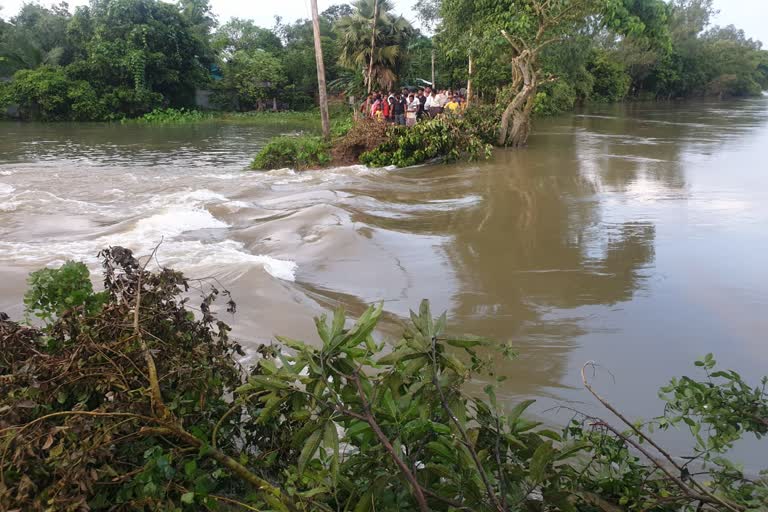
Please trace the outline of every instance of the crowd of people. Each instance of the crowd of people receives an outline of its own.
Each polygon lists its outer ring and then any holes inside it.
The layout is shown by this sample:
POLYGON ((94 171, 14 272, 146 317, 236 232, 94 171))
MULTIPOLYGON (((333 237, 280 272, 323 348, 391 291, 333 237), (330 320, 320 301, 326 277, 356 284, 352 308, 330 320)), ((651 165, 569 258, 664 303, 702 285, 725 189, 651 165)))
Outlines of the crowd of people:
POLYGON ((379 92, 369 94, 360 107, 361 114, 380 121, 409 127, 415 125, 420 119, 431 118, 446 112, 457 114, 464 110, 466 106, 466 99, 462 92, 447 90, 435 91, 430 86, 413 91, 408 89, 389 93, 379 92))

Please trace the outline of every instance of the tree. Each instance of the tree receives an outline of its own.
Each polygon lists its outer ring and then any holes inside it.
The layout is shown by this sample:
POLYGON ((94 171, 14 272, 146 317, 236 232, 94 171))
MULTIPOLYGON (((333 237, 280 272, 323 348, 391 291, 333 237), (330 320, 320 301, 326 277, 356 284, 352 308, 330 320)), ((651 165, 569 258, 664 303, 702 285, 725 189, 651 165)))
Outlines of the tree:
POLYGON ((545 72, 542 67, 541 58, 544 51, 554 44, 567 41, 591 23, 596 23, 622 34, 640 34, 646 29, 641 17, 645 15, 645 3, 640 0, 565 0, 554 2, 539 0, 444 0, 442 8, 443 23, 454 33, 475 33, 482 52, 496 51, 500 37, 506 42, 507 61, 511 64, 512 78, 503 99, 505 108, 501 116, 498 138, 498 145, 517 147, 524 146, 527 142, 530 131, 530 121, 535 102, 537 92, 542 85, 557 80, 557 76, 545 72))
MULTIPOLYGON (((367 75, 369 66, 371 66, 370 81, 388 89, 393 87, 397 80, 400 69, 403 63, 404 53, 410 39, 414 34, 414 29, 408 21, 401 16, 397 16, 392 12, 393 6, 389 0, 357 0, 353 5, 355 10, 354 14, 341 19, 337 22, 336 27, 341 39, 341 50, 339 62, 342 66, 354 71, 360 71, 367 75), (374 12, 378 10, 375 22, 376 30, 373 31, 374 12), (372 37, 374 43, 372 52, 372 37)), ((370 80, 366 76, 366 86, 370 80)))
POLYGON ((213 48, 221 54, 224 59, 238 51, 243 50, 247 51, 262 50, 273 53, 277 52, 283 48, 283 44, 277 34, 270 30, 256 26, 252 20, 246 20, 238 18, 232 18, 217 30, 212 39, 213 48))
POLYGON ((215 53, 211 41, 211 32, 217 25, 217 19, 211 8, 209 0, 179 0, 179 7, 182 15, 188 22, 194 35, 204 53, 198 56, 202 64, 208 68, 215 62, 215 53))
POLYGON ((353 9, 350 5, 345 3, 346 4, 340 4, 334 5, 330 7, 321 13, 321 17, 326 19, 332 23, 336 22, 342 18, 350 16, 354 13, 353 9))
POLYGON ((3 22, 4 29, 0 35, 0 70, 8 74, 20 69, 34 69, 44 65, 51 66, 68 63, 72 56, 72 50, 67 39, 67 26, 71 18, 70 14, 65 3, 54 6, 49 9, 38 4, 25 3, 17 15, 12 18, 8 24, 3 22))
POLYGON ((261 110, 265 108, 265 101, 276 98, 286 79, 285 73, 280 60, 273 55, 263 50, 256 50, 252 51, 240 50, 235 53, 226 64, 223 83, 224 87, 236 92, 240 109, 247 110, 256 108, 261 110))
POLYGON ((324 139, 328 140, 330 137, 330 126, 327 95, 325 70, 323 58, 323 53, 321 41, 320 27, 317 3, 317 0, 311 0, 314 43, 317 71, 319 98, 321 117, 322 131, 324 139))
POLYGON ((156 0, 94 0, 87 9, 78 10, 74 18, 85 17, 81 25, 90 25, 92 32, 86 43, 87 60, 82 60, 72 72, 77 77, 107 88, 131 88, 139 94, 146 92, 159 93, 171 106, 186 106, 193 103, 195 87, 208 80, 208 72, 199 60, 205 52, 188 21, 182 15, 177 6, 156 0))

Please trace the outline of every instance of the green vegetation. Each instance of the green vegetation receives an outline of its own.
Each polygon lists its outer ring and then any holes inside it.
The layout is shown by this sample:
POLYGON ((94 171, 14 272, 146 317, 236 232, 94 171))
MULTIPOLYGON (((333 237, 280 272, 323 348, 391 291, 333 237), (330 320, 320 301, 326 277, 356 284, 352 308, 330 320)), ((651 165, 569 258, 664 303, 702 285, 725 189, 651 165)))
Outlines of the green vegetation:
MULTIPOLYGON (((327 9, 319 19, 328 79, 334 89, 360 98, 368 88, 368 67, 371 63, 371 87, 389 89, 431 75, 431 53, 436 54, 438 88, 471 85, 473 106, 465 120, 449 119, 424 123, 410 132, 394 129, 383 140, 376 130, 353 128, 347 111, 333 125, 334 148, 349 132, 356 132, 336 151, 312 138, 282 139, 264 149, 253 162, 256 168, 287 165, 298 168, 327 165, 332 161, 352 163, 364 153, 364 164, 407 166, 436 159, 479 158, 488 153, 486 144, 520 147, 527 143, 532 117, 558 114, 586 102, 615 102, 630 99, 667 99, 709 95, 721 97, 755 95, 768 85, 768 51, 733 27, 710 27, 713 0, 571 0, 559 2, 496 0, 420 0, 416 5, 422 21, 435 29, 435 37, 427 38, 394 12, 388 0, 361 0, 327 9), (479 96, 487 106, 476 111, 479 96)), ((136 117, 149 124, 175 124, 219 120, 231 122, 307 122, 308 131, 315 132, 313 114, 259 114, 271 110, 312 108, 317 87, 311 25, 307 19, 266 30, 246 20, 233 19, 218 27, 206 0, 186 0, 175 6, 155 0, 98 0, 70 14, 62 5, 51 9, 28 3, 10 23, 0 25, 0 72, 13 77, 0 85, 0 105, 16 105, 22 118, 56 121, 110 120, 136 117), (206 113, 191 109, 196 88, 210 88, 212 103, 229 113, 206 113)))
POLYGON ((45 268, 30 274, 28 281, 30 287, 24 298, 25 307, 28 312, 49 323, 58 318, 62 318, 73 310, 81 310, 88 314, 95 314, 100 310, 107 297, 102 293, 94 293, 88 269, 83 263, 75 262, 68 262, 57 269, 45 268))
POLYGON ((347 165, 360 163, 371 166, 380 167, 394 166, 405 167, 437 160, 452 161, 463 159, 473 160, 489 158, 496 131, 498 114, 495 109, 476 107, 462 116, 448 115, 420 122, 412 128, 399 127, 366 119, 355 121, 350 117, 334 118, 332 125, 332 140, 325 144, 319 138, 310 136, 291 136, 272 139, 256 156, 251 167, 258 170, 268 170, 287 167, 299 170, 315 169, 332 165, 347 165))
POLYGON ((228 292, 190 280, 167 268, 151 274, 127 249, 115 247, 102 251, 105 293, 93 295, 87 273, 78 263, 32 276, 28 297, 47 297, 27 302, 30 308, 47 311, 40 330, 0 318, 0 507, 4 510, 163 510, 234 509, 294 511, 356 510, 487 511, 761 511, 768 499, 767 477, 746 474, 724 455, 743 436, 768 435, 768 377, 754 387, 734 371, 719 371, 711 354, 697 363, 702 377, 674 379, 662 392, 664 415, 649 422, 631 422, 595 391, 582 371, 586 388, 618 418, 619 423, 577 413, 561 433, 525 417, 530 399, 512 407, 497 400, 493 361, 516 356, 512 350, 475 337, 448 334, 445 315, 434 319, 426 302, 412 315, 400 338, 389 345, 373 337, 383 307, 370 307, 352 324, 341 311, 317 319, 318 344, 277 337, 277 343, 258 347, 252 366, 241 368, 242 348, 228 336, 229 327, 212 314, 216 297, 225 296, 229 313, 237 309, 228 292), (688 427, 696 440, 687 463, 672 455, 651 437, 654 429, 688 427), (193 285, 203 293, 197 316, 183 296, 193 285), (463 391, 469 380, 489 382, 482 397, 463 391))
MULTIPOLYGON (((500 116, 498 140, 511 146, 526 142, 531 114, 550 115, 572 109, 576 104, 644 99, 670 99, 703 96, 727 97, 756 95, 768 86, 768 52, 737 28, 712 26, 713 0, 570 0, 559 2, 496 0, 417 0, 416 10, 422 23, 434 29, 435 35, 429 38, 393 12, 390 1, 380 0, 376 33, 372 33, 374 0, 362 0, 329 8, 319 16, 327 78, 333 90, 360 98, 366 93, 372 34, 374 39, 372 87, 387 89, 431 79, 432 53, 436 59, 436 80, 439 88, 463 88, 471 77, 473 95, 487 104, 497 104, 510 111, 500 116), (473 75, 469 77, 469 60, 473 61, 473 75)), ((98 0, 71 13, 64 4, 50 8, 26 3, 18 14, 0 25, 0 77, 13 78, 0 86, 0 106, 18 105, 21 118, 55 121, 109 120, 138 117, 157 109, 194 107, 196 89, 210 89, 212 105, 226 111, 304 110, 313 108, 317 89, 311 22, 304 20, 267 29, 237 17, 218 26, 207 0, 184 0, 175 5, 156 0, 98 0)))
POLYGON ((302 135, 304 136, 285 136, 272 139, 256 156, 250 166, 255 170, 268 170, 284 168, 299 170, 324 167, 331 162, 330 145, 319 137, 302 135))
POLYGON ((396 86, 405 61, 403 49, 407 47, 415 32, 410 23, 401 16, 397 16, 392 12, 394 7, 390 0, 358 0, 353 3, 353 12, 348 16, 341 18, 335 27, 340 36, 340 45, 339 64, 354 72, 365 68, 364 83, 368 80, 368 69, 371 65, 371 80, 377 85, 389 90, 396 86), (379 5, 375 22, 377 29, 372 34, 372 27, 374 19, 374 8, 377 1, 379 5), (371 62, 372 46, 371 48, 372 35, 374 40, 373 61, 371 62))
POLYGON ((478 135, 473 124, 466 118, 447 116, 421 122, 411 128, 391 127, 388 140, 375 149, 360 156, 361 163, 372 166, 381 167, 392 165, 403 167, 411 166, 439 159, 450 161, 466 158, 470 160, 484 158, 490 155, 492 140, 485 140, 478 135))
POLYGON ((214 119, 214 115, 210 113, 206 113, 198 110, 166 108, 164 109, 156 109, 134 120, 139 123, 156 124, 178 124, 195 123, 214 119))

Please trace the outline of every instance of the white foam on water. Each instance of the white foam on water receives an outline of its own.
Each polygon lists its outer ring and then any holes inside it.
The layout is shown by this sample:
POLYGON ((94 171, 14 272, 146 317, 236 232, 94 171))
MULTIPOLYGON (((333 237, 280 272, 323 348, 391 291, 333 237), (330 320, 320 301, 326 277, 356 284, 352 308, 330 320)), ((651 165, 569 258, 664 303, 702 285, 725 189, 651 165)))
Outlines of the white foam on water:
POLYGON ((239 210, 239 209, 251 207, 252 204, 247 202, 241 201, 229 201, 223 204, 225 206, 231 210, 239 210))
POLYGON ((228 267, 234 271, 238 271, 237 267, 260 266, 270 275, 281 280, 295 281, 295 275, 298 267, 295 262, 288 260, 282 260, 266 255, 255 255, 246 251, 244 245, 240 242, 232 240, 227 240, 218 243, 206 244, 199 241, 183 241, 170 244, 167 249, 164 245, 161 250, 161 260, 164 265, 185 270, 204 269, 228 267))
POLYGON ((6 196, 11 194, 17 189, 11 185, 0 183, 0 196, 6 196))
POLYGON ((140 219, 133 230, 127 233, 128 237, 139 240, 156 239, 163 237, 175 237, 185 232, 197 230, 227 228, 228 224, 214 217, 211 213, 204 209, 196 207, 173 206, 147 218, 140 219))
POLYGON ((196 189, 194 190, 186 190, 158 196, 153 196, 149 202, 150 206, 160 207, 177 204, 183 206, 187 206, 191 204, 198 204, 212 202, 225 202, 229 200, 226 196, 208 189, 196 189))
POLYGON ((202 178, 206 178, 224 180, 230 180, 242 178, 246 174, 241 172, 241 173, 214 174, 213 173, 203 174, 199 176, 202 178))
POLYGON ((281 178, 270 183, 277 185, 284 185, 314 181, 322 183, 327 182, 335 182, 340 178, 371 175, 379 175, 388 171, 383 168, 371 168, 364 165, 353 165, 349 166, 334 167, 323 169, 302 171, 298 172, 292 169, 287 168, 279 169, 258 173, 260 175, 270 178, 281 178))
POLYGON ((10 176, 14 174, 14 172, 9 170, 4 170, 6 171, 0 171, 0 176, 10 176))
POLYGON ((279 259, 266 255, 258 255, 248 252, 243 243, 233 240, 225 240, 207 243, 200 240, 183 240, 176 239, 186 233, 204 230, 225 229, 230 226, 201 207, 174 205, 147 217, 139 219, 128 231, 105 235, 82 241, 56 240, 49 239, 32 242, 10 242, 0 240, 0 261, 25 261, 41 265, 56 266, 67 260, 82 261, 95 268, 100 264, 96 254, 105 247, 119 245, 128 247, 138 255, 149 254, 162 238, 163 242, 158 256, 163 265, 194 273, 203 272, 210 274, 212 268, 218 271, 226 267, 227 271, 242 273, 252 266, 260 266, 269 274, 278 279, 294 281, 297 265, 292 261, 279 259))

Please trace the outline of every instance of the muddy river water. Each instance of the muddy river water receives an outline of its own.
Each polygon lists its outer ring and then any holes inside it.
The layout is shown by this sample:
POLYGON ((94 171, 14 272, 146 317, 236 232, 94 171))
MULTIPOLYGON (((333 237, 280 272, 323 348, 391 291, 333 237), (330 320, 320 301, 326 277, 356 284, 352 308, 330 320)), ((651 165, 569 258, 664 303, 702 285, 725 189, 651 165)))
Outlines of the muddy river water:
MULTIPOLYGON (((243 171, 264 140, 291 127, 220 124, 168 127, 87 124, 77 125, 0 124, 0 310, 21 318, 26 275, 32 270, 71 259, 82 260, 97 268, 96 252, 108 245, 125 245, 145 255, 163 238, 158 260, 196 277, 215 276, 234 293, 239 313, 228 319, 247 346, 267 342, 276 334, 315 341, 312 316, 342 305, 355 315, 373 301, 384 300, 387 317, 380 336, 395 334, 397 321, 426 297, 437 312, 447 310, 453 330, 487 336, 517 348, 519 360, 499 363, 506 379, 499 394, 511 405, 521 397, 541 398, 537 412, 555 422, 568 418, 547 409, 561 402, 589 409, 589 396, 581 389, 579 371, 584 361, 597 360, 602 366, 595 384, 632 417, 650 417, 662 411, 655 391, 675 375, 696 373, 692 361, 708 353, 755 381, 768 370, 768 97, 749 101, 608 107, 538 122, 528 150, 496 152, 493 161, 390 170, 356 167, 301 173, 283 169, 266 173, 243 171)), ((768 446, 748 442, 738 450, 740 459, 755 466, 768 459, 768 446)))

